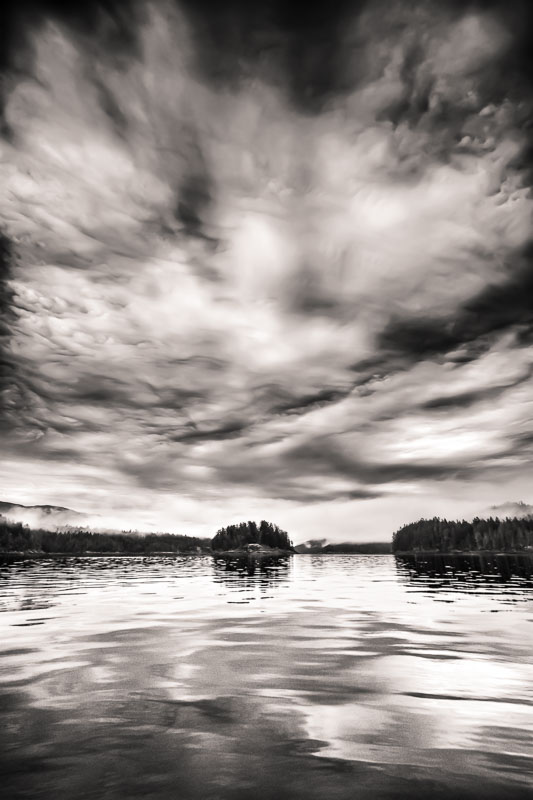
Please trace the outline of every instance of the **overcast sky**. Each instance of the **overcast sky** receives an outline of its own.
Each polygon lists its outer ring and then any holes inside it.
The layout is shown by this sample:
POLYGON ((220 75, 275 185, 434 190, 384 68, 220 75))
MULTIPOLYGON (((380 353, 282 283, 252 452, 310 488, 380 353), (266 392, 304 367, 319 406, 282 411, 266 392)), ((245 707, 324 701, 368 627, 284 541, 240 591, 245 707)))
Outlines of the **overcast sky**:
POLYGON ((427 515, 467 516, 508 501, 533 501, 533 302, 531 165, 532 71, 527 57, 528 3, 311 3, 303 19, 286 3, 192 2, 89 3, 74 17, 63 4, 16 4, 8 59, 0 182, 3 237, 3 378, 1 499, 21 503, 53 503, 98 516, 101 525, 211 535, 223 523, 265 517, 287 529, 294 539, 388 539, 399 524, 427 515))

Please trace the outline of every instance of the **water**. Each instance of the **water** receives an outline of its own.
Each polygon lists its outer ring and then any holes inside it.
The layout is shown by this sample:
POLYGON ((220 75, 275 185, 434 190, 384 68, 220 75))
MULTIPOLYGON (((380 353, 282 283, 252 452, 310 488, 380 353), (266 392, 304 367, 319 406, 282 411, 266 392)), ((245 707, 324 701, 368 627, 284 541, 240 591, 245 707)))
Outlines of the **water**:
POLYGON ((247 565, 204 557, 100 557, 30 560, 2 564, 0 571, 0 748, 4 798, 78 799, 155 798, 230 800, 441 798, 531 798, 533 751, 533 669, 531 659, 533 624, 531 559, 417 561, 386 556, 296 556, 254 569, 247 565))

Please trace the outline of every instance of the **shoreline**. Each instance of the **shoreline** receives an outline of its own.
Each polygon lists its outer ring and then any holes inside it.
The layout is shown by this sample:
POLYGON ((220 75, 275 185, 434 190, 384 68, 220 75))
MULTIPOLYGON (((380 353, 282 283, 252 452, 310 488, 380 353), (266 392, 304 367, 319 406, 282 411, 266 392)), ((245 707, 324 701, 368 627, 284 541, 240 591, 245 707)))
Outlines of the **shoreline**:
POLYGON ((210 551, 195 552, 191 551, 153 551, 141 553, 131 553, 118 551, 102 552, 97 552, 91 551, 78 553, 58 552, 49 553, 42 551, 0 551, 0 558, 4 557, 31 558, 64 558, 69 557, 76 558, 87 557, 91 558, 96 557, 118 557, 116 556, 139 558, 145 557, 162 556, 168 557, 173 556, 209 556, 214 554, 210 551))
POLYGON ((268 551, 246 551, 242 550, 222 551, 203 551, 199 552, 189 551, 153 551, 136 553, 116 551, 100 552, 89 551, 77 553, 67 552, 21 551, 0 551, 0 558, 29 558, 34 559, 57 558, 69 558, 122 557, 134 558, 155 557, 209 556, 222 558, 227 557, 246 557, 259 558, 288 556, 298 554, 291 551, 275 549, 268 551))
POLYGON ((502 557, 507 556, 518 556, 533 557, 533 550, 514 550, 510 551, 492 550, 460 551, 416 550, 400 551, 391 552, 393 556, 451 556, 455 557, 460 556, 498 556, 502 557))
POLYGON ((290 550, 275 549, 263 550, 255 550, 251 551, 236 549, 237 550, 219 551, 221 550, 212 551, 211 555, 218 558, 263 558, 289 556, 297 554, 290 550))
POLYGON ((366 556, 407 556, 424 557, 429 556, 458 557, 499 557, 516 556, 533 558, 533 550, 498 551, 494 550, 472 551, 441 551, 433 550, 399 551, 388 553, 353 553, 348 552, 328 553, 321 552, 315 553, 300 553, 292 551, 275 549, 268 551, 248 551, 242 550, 220 551, 155 551, 136 553, 116 551, 106 552, 83 552, 79 553, 59 552, 48 553, 43 551, 0 551, 0 558, 24 558, 35 559, 58 558, 86 558, 109 557, 139 558, 156 557, 211 556, 217 558, 259 558, 280 557, 297 555, 304 556, 308 555, 325 557, 343 555, 366 556))

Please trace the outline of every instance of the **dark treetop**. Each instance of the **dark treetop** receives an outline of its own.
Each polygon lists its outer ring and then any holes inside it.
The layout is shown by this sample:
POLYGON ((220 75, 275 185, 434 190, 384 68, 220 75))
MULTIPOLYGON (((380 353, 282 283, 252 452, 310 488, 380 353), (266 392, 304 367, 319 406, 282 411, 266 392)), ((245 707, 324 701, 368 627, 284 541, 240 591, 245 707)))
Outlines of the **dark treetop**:
POLYGON ((461 521, 451 521, 437 517, 428 520, 424 519, 405 525, 394 534, 392 542, 392 552, 432 551, 441 552, 466 551, 493 551, 508 552, 533 550, 533 515, 522 518, 491 518, 486 519, 474 518, 473 522, 461 521))
POLYGON ((210 551, 209 540, 194 537, 164 533, 158 534, 137 535, 130 533, 96 533, 76 528, 66 531, 50 531, 39 529, 32 529, 20 523, 12 522, 0 517, 0 552, 25 552, 73 554, 94 553, 109 553, 142 554, 162 552, 185 552, 210 551))
POLYGON ((212 540, 195 537, 165 533, 140 535, 135 533, 117 532, 93 532, 77 528, 60 531, 33 529, 19 522, 12 522, 0 515, 0 552, 25 552, 58 554, 111 553, 133 554, 225 551, 245 548, 249 544, 256 544, 268 548, 285 551, 292 551, 293 547, 287 533, 274 524, 263 520, 258 526, 255 522, 245 522, 220 529, 212 540))
POLYGON ((258 544, 268 547, 281 550, 292 551, 293 546, 288 534, 273 523, 262 520, 260 524, 250 521, 228 526, 219 530, 211 542, 212 549, 216 551, 225 551, 245 548, 249 544, 258 544))

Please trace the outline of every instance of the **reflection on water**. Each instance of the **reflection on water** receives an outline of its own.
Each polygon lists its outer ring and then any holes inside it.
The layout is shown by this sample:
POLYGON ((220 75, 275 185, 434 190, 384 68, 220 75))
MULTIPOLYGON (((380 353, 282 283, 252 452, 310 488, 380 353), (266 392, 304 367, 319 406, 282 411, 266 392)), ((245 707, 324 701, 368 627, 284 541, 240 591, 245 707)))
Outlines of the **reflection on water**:
MULTIPOLYGON (((399 579, 408 585, 410 592, 419 592, 428 596, 434 595, 433 600, 452 603, 458 594, 488 595, 498 598, 500 605, 521 603, 531 601, 533 597, 533 557, 528 555, 486 554, 463 555, 459 554, 416 554, 407 556, 395 556, 399 579)), ((491 612, 496 612, 502 608, 492 608, 491 612)))
POLYGON ((0 565, 0 749, 5 797, 50 800, 89 798, 111 800, 136 797, 223 800, 397 798, 524 798, 530 796, 533 722, 533 673, 530 654, 533 625, 531 566, 514 559, 396 559, 391 556, 316 556, 264 561, 203 557, 97 557, 16 561, 0 565))
POLYGON ((400 574, 408 575, 409 580, 416 581, 438 588, 449 586, 459 590, 463 584, 467 591, 476 588, 494 589, 497 584, 513 583, 529 589, 533 586, 533 555, 476 553, 471 555, 457 554, 417 554, 396 556, 396 563, 400 574), (436 578, 434 583, 429 582, 436 578))
POLYGON ((281 557, 267 557, 255 554, 251 554, 244 556, 230 556, 222 555, 214 556, 213 560, 217 577, 223 577, 232 581, 234 576, 254 576, 257 572, 261 579, 268 582, 279 579, 280 577, 287 578, 292 562, 291 556, 281 557))

